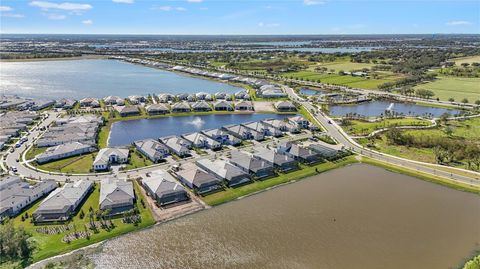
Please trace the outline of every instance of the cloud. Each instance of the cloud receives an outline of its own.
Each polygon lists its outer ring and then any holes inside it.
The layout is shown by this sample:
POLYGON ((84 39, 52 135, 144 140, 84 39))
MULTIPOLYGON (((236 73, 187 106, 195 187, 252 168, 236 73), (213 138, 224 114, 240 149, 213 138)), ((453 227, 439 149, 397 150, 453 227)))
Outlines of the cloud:
POLYGON ((308 6, 317 5, 321 5, 326 3, 324 1, 314 0, 303 0, 303 4, 308 6))
POLYGON ((2 13, 1 17, 2 16, 3 17, 18 18, 22 18, 26 17, 22 14, 6 13, 2 13))
POLYGON ((50 20, 63 20, 67 17, 65 15, 57 14, 44 14, 44 16, 45 16, 50 20))
POLYGON ((89 10, 93 8, 90 4, 70 3, 69 2, 57 3, 42 1, 33 1, 28 4, 31 6, 40 8, 43 10, 55 9, 59 10, 74 11, 84 11, 89 10))
POLYGON ((152 10, 169 11, 186 11, 186 9, 182 7, 163 6, 154 6, 150 9, 152 10))
POLYGON ((87 25, 92 25, 93 23, 93 21, 89 19, 88 20, 84 20, 83 19, 82 24, 87 25))
POLYGON ((14 10, 10 7, 8 6, 0 6, 0 12, 10 11, 14 10))
POLYGON ((202 0, 187 0, 187 2, 192 3, 200 3, 204 1, 202 0))
POLYGON ((259 22, 257 25, 260 27, 277 27, 281 25, 278 23, 267 23, 259 22))
POLYGON ((453 26, 466 25, 470 25, 471 23, 467 21, 461 20, 458 20, 454 21, 450 21, 446 23, 446 25, 453 26))
POLYGON ((115 3, 128 4, 133 4, 134 2, 134 0, 113 0, 111 1, 115 3))

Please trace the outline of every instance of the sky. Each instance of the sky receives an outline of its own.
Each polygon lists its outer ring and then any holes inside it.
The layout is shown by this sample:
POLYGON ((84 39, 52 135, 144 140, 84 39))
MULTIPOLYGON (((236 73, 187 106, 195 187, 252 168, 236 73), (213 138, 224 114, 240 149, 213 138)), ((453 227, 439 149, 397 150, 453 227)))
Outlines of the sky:
POLYGON ((42 33, 65 34, 226 34, 387 34, 480 33, 480 1, 444 0, 405 0, 401 1, 387 0, 278 0, 274 1, 262 0, 72 0, 62 1, 50 0, 44 1, 0 0, 0 33, 23 33, 38 34, 42 33))

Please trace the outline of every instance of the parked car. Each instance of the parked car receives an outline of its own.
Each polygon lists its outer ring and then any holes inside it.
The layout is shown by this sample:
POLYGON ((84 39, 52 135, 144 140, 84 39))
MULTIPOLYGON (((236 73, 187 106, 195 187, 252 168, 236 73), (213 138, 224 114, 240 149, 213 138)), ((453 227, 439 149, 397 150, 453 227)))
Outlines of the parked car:
POLYGON ((14 166, 12 166, 11 169, 11 171, 16 172, 18 171, 16 167, 14 166))

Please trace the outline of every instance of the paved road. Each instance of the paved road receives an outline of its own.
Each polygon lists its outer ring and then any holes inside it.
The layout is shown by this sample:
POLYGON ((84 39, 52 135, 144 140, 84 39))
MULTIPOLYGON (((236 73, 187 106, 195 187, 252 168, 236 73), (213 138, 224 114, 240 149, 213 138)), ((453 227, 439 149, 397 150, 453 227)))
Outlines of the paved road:
MULTIPOLYGON (((326 115, 320 111, 312 114, 325 129, 327 133, 350 150, 365 156, 378 160, 401 166, 421 172, 439 176, 455 181, 475 186, 480 186, 480 174, 475 178, 468 177, 461 175, 447 172, 438 169, 432 168, 432 164, 429 164, 401 158, 394 156, 382 153, 363 147, 357 143, 344 132, 342 128, 326 115)), ((300 97, 294 92, 294 90, 288 87, 284 87, 284 89, 290 97, 290 98, 299 102, 309 111, 319 111, 311 103, 300 97)))

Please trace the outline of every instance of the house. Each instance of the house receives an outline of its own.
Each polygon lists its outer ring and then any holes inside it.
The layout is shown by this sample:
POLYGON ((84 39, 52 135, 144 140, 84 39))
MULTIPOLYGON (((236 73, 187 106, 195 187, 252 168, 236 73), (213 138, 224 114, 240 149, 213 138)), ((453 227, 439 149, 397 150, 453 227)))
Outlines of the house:
POLYGON ((217 111, 233 111, 233 107, 231 103, 231 102, 223 100, 217 100, 214 104, 214 109, 217 111))
POLYGON ((195 95, 197 100, 205 100, 205 97, 209 94, 204 92, 200 92, 195 95))
POLYGON ((294 104, 290 101, 279 101, 275 103, 275 108, 280 112, 292 112, 297 111, 297 110, 294 104))
POLYGON ((106 105, 118 105, 123 106, 125 103, 124 99, 117 96, 108 96, 103 99, 106 105))
POLYGON ((213 110, 212 109, 211 107, 206 101, 203 100, 195 102, 192 106, 193 111, 200 112, 204 112, 213 110))
POLYGON ((140 103, 142 102, 146 102, 146 98, 144 96, 134 95, 130 95, 132 96, 128 96, 128 99, 130 103, 131 104, 135 105, 140 103))
POLYGON ((242 140, 249 140, 253 139, 254 140, 259 141, 264 139, 264 134, 243 126, 244 125, 237 125, 231 124, 233 125, 227 125, 223 127, 223 129, 232 135, 242 140))
POLYGON ((300 131, 300 128, 295 124, 293 124, 288 121, 273 119, 266 119, 268 120, 264 120, 263 123, 274 128, 278 129, 283 132, 288 132, 295 133, 300 131))
POLYGON ((264 135, 262 136, 271 136, 278 137, 283 135, 283 132, 276 128, 270 126, 260 121, 256 121, 258 122, 251 122, 243 124, 241 124, 245 127, 260 133, 264 135))
POLYGON ((218 179, 226 181, 229 187, 233 187, 251 182, 251 178, 248 173, 233 165, 223 160, 214 160, 214 161, 207 159, 201 159, 196 161, 196 164, 201 168, 217 177, 218 179))
POLYGON ((40 164, 52 161, 66 158, 92 152, 94 149, 92 146, 78 142, 68 142, 70 143, 61 144, 57 146, 47 148, 46 151, 40 154, 35 157, 36 161, 40 164))
POLYGON ((222 181, 211 174, 203 170, 196 165, 192 163, 184 163, 181 167, 175 174, 178 179, 184 184, 193 190, 200 195, 205 195, 223 189, 222 181))
POLYGON ((152 104, 147 106, 146 109, 146 110, 149 115, 159 115, 169 113, 170 110, 166 104, 159 103, 157 104, 152 104))
POLYGON ((249 99, 249 95, 248 94, 245 90, 241 90, 241 91, 236 92, 234 96, 236 97, 234 98, 238 100, 243 99, 247 100, 249 99))
POLYGON ((290 157, 289 156, 278 153, 273 150, 267 148, 261 147, 260 147, 256 149, 256 151, 252 154, 256 157, 265 161, 270 164, 274 166, 274 168, 280 170, 278 171, 285 172, 290 171, 298 169, 298 166, 297 161, 290 157))
POLYGON ((119 148, 104 148, 99 151, 93 163, 93 169, 96 171, 102 171, 109 170, 111 164, 123 164, 128 162, 129 153, 129 149, 119 148))
POLYGON ((277 150, 278 152, 289 156, 300 162, 308 164, 312 164, 315 163, 322 161, 320 154, 308 148, 300 146, 300 145, 290 142, 286 141, 288 142, 284 142, 279 145, 277 150))
POLYGON ((36 99, 34 100, 33 100, 30 106, 30 110, 34 111, 38 111, 43 109, 54 105, 55 103, 55 101, 53 100, 46 100, 40 99, 36 99))
POLYGON ((160 138, 160 140, 170 151, 171 152, 180 157, 185 157, 190 156, 190 154, 191 142, 188 141, 178 136, 170 136, 166 137, 160 138))
POLYGON ((0 177, 0 220, 6 217, 13 217, 17 215, 25 208, 52 191, 57 187, 57 183, 53 180, 44 180, 33 185, 31 185, 17 177, 11 176, 4 177, 0 177))
POLYGON ((217 100, 223 99, 222 100, 226 99, 227 93, 223 92, 218 92, 214 94, 214 95, 217 100))
POLYGON ((186 201, 188 201, 190 198, 186 190, 167 172, 163 170, 158 170, 151 173, 150 177, 144 178, 142 180, 142 185, 146 191, 148 195, 156 201, 159 206, 164 206, 186 201))
POLYGON ((151 139, 147 139, 143 140, 135 141, 134 144, 137 150, 152 161, 152 162, 156 163, 164 159, 168 156, 169 152, 169 151, 168 147, 155 140, 151 139))
POLYGON ((189 94, 185 93, 180 93, 182 94, 179 94, 175 97, 179 100, 182 101, 182 100, 184 101, 188 99, 189 94))
POLYGON ((333 158, 340 154, 341 150, 340 146, 336 145, 332 145, 319 141, 318 143, 309 145, 309 148, 314 151, 318 153, 323 157, 329 159, 333 158))
POLYGON ((301 116, 292 116, 294 117, 289 117, 288 120, 291 123, 302 129, 308 129, 310 125, 310 122, 301 116))
POLYGON ((268 177, 274 175, 274 170, 273 165, 263 160, 256 158, 252 155, 238 150, 232 150, 231 153, 231 157, 229 158, 229 162, 238 167, 244 171, 251 174, 254 177, 259 179, 268 177))
POLYGON ((221 129, 216 128, 218 129, 211 129, 202 131, 202 133, 220 143, 223 145, 239 145, 243 141, 236 137, 221 129))
POLYGON ((222 144, 215 140, 199 132, 193 132, 195 133, 186 134, 182 136, 185 140, 189 141, 194 147, 199 148, 206 148, 215 150, 220 149, 221 149, 222 145, 222 144))
POLYGON ((100 107, 100 103, 97 99, 89 97, 90 98, 84 98, 79 101, 80 106, 83 107, 100 107))
POLYGON ((108 210, 110 215, 116 215, 121 214, 130 210, 134 207, 135 196, 133 188, 133 183, 124 179, 105 178, 101 180, 100 196, 99 201, 100 209, 104 211, 108 210))
POLYGON ((79 206, 88 195, 93 188, 93 181, 81 179, 72 183, 65 183, 62 188, 57 188, 46 197, 40 204, 36 211, 32 215, 34 222, 52 222, 69 220, 76 212, 79 206))
POLYGON ((246 100, 238 102, 235 105, 235 109, 241 111, 254 111, 254 107, 252 102, 250 101, 244 101, 246 100))
POLYGON ((120 115, 120 116, 125 117, 132 116, 136 116, 140 115, 140 112, 137 106, 125 106, 119 111, 120 115))
POLYGON ((158 95, 158 98, 161 103, 166 103, 170 101, 173 101, 175 98, 175 96, 171 94, 166 93, 162 93, 158 95))
POLYGON ((176 113, 181 112, 189 112, 192 110, 187 102, 178 102, 180 103, 175 103, 172 107, 172 112, 176 113))

